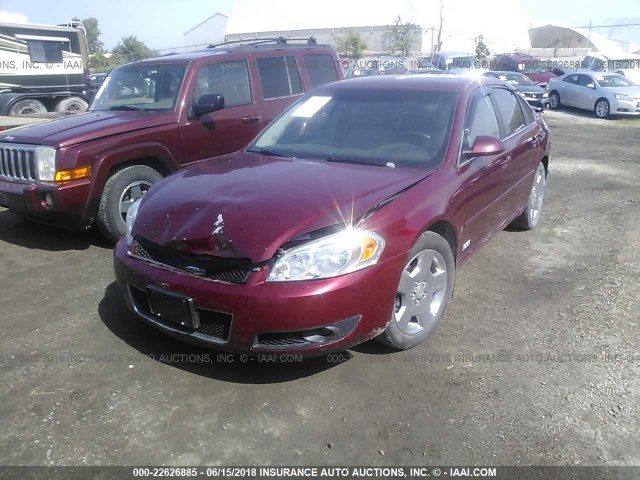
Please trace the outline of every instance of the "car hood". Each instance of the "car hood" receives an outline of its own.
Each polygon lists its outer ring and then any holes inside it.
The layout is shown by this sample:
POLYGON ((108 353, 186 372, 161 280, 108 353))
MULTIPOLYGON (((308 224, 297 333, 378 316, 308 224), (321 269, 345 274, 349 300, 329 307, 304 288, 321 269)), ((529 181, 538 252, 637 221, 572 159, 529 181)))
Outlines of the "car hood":
POLYGON ((535 94, 544 93, 547 91, 545 89, 537 85, 513 85, 516 89, 518 92, 525 93, 537 93, 535 94))
POLYGON ((525 75, 529 77, 530 79, 538 84, 547 84, 551 79, 556 78, 555 74, 549 71, 539 72, 526 73, 525 75))
POLYGON ((253 153, 242 152, 208 161, 178 172, 155 185, 144 197, 132 232, 155 244, 193 253, 236 258, 249 258, 254 262, 266 261, 273 257, 277 249, 290 240, 321 228, 341 224, 350 224, 379 204, 430 175, 435 169, 404 169, 268 157, 253 153))
POLYGON ((90 112, 71 115, 17 128, 11 131, 12 141, 17 143, 45 145, 63 148, 89 140, 96 139, 120 133, 127 132, 163 125, 175 121, 175 113, 171 112, 104 111, 90 112))
POLYGON ((640 97, 640 86, 635 86, 633 87, 603 87, 608 92, 612 94, 618 94, 630 96, 636 98, 640 97))

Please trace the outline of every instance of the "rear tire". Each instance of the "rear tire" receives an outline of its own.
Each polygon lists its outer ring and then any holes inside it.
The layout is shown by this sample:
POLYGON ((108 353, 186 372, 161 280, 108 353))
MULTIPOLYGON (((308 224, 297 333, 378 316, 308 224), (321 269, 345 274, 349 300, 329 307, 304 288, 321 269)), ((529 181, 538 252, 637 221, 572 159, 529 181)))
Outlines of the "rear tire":
POLYGON ((29 115, 34 114, 42 114, 47 113, 47 109, 43 103, 37 100, 33 99, 23 99, 25 100, 20 100, 11 106, 8 113, 9 116, 29 115))
POLYGON ((409 349, 423 342, 432 332, 442 319, 445 313, 453 292, 455 273, 455 257, 449 244, 441 235, 428 231, 421 235, 409 254, 408 261, 403 270, 396 296, 396 300, 389 324, 377 340, 393 348, 401 350, 409 349))
POLYGON ((97 225, 102 235, 113 243, 117 242, 124 233, 125 227, 126 214, 132 203, 143 196, 153 184, 162 179, 162 175, 151 167, 137 165, 124 168, 114 173, 106 182, 102 195, 97 218, 97 225))
POLYGON ((83 112, 87 110, 89 105, 86 101, 79 97, 70 97, 62 100, 57 104, 55 108, 56 112, 78 113, 83 112))
POLYGON ((539 222, 543 205, 544 195, 546 187, 546 170, 542 162, 540 162, 534 176, 533 182, 525 209, 512 223, 513 226, 524 230, 530 230, 536 227, 539 222))

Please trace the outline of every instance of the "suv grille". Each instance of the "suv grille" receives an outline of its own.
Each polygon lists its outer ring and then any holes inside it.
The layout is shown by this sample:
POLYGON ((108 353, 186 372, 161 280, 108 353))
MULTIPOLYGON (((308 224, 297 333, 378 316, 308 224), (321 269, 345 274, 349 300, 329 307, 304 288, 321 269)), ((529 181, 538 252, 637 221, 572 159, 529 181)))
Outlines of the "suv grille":
POLYGON ((147 261, 188 274, 229 283, 244 284, 248 279, 253 267, 250 259, 218 257, 200 254, 191 254, 174 249, 157 245, 141 238, 136 238, 131 249, 132 255, 141 260, 147 261))
POLYGON ((0 178, 19 181, 35 181, 37 176, 37 168, 35 160, 35 153, 33 148, 25 145, 20 145, 0 143, 0 178))

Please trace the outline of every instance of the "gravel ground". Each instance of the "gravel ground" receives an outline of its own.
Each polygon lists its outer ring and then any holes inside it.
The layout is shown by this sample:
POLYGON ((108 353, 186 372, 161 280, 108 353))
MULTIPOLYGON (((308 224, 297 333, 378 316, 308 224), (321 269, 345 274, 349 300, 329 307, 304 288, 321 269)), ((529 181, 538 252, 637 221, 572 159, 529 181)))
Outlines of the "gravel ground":
POLYGON ((640 121, 600 120, 572 112, 546 112, 554 136, 551 169, 541 226, 531 232, 506 231, 500 234, 458 272, 455 297, 440 328, 426 343, 408 352, 393 353, 372 341, 342 355, 290 364, 223 362, 215 353, 176 342, 139 323, 126 310, 113 280, 110 249, 94 234, 69 233, 26 224, 12 213, 0 209, 0 308, 3 334, 0 338, 0 465, 219 464, 279 464, 620 465, 640 465, 640 338, 639 331, 640 251, 640 121))

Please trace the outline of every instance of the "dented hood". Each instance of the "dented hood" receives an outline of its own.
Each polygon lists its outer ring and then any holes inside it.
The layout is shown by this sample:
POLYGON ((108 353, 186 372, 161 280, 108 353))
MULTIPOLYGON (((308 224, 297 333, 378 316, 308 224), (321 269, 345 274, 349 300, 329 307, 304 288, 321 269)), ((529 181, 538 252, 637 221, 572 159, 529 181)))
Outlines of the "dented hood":
POLYGON ((253 153, 238 153, 199 164, 179 172, 158 183, 144 197, 133 232, 153 243, 194 253, 205 253, 217 256, 251 259, 254 263, 271 259, 278 248, 291 239, 320 228, 356 219, 381 202, 430 175, 436 169, 403 169, 267 157, 253 153))

